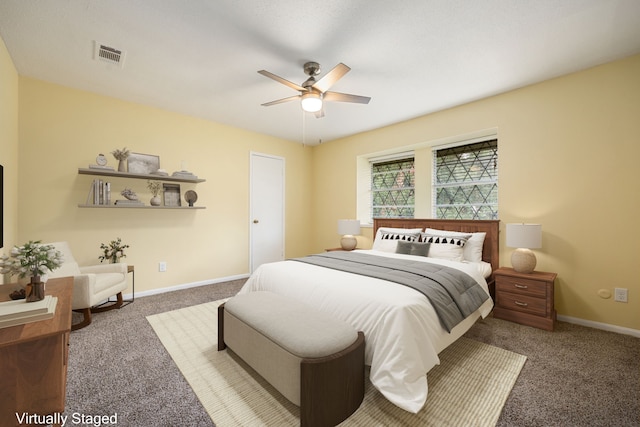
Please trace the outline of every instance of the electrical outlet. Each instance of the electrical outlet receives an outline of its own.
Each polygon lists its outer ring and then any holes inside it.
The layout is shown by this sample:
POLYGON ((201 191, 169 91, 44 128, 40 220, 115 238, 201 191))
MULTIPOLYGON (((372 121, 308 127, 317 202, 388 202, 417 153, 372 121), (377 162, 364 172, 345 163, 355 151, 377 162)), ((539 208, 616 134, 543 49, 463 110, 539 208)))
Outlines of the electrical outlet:
POLYGON ((166 262, 159 262, 159 272, 166 272, 167 270, 167 266, 166 262))
POLYGON ((620 302, 628 302, 628 290, 625 288, 615 288, 614 297, 615 301, 620 302))

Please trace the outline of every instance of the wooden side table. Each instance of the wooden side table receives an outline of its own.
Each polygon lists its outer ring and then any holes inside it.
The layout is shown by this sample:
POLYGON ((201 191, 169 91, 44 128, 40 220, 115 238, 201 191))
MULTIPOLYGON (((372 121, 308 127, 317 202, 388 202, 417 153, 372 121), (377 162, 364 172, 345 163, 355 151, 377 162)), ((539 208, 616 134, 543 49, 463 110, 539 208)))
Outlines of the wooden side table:
POLYGON ((553 331, 556 318, 556 313, 554 305, 554 284, 557 274, 548 272, 519 273, 511 268, 502 267, 494 271, 495 283, 495 298, 494 317, 546 330, 553 331))
MULTIPOLYGON (((65 405, 69 339, 71 328, 71 310, 73 286, 73 276, 47 280, 45 292, 58 298, 55 314, 53 318, 0 329, 0 388, 2 396, 0 400, 0 418, 2 425, 17 425, 16 413, 51 414, 64 411, 65 405)), ((13 287, 4 284, 0 289, 0 301, 9 301, 9 294, 13 287)))

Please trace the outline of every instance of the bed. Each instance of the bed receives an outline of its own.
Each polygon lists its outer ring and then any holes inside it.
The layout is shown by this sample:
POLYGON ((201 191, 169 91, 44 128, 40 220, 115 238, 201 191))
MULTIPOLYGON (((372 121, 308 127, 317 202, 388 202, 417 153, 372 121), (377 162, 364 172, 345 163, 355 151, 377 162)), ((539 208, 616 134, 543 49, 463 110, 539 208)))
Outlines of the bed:
MULTIPOLYGON (((428 396, 427 372, 439 363, 438 354, 460 337, 480 318, 488 315, 493 307, 489 285, 492 281, 492 272, 499 267, 498 250, 499 221, 411 219, 374 219, 374 242, 371 250, 355 250, 351 256, 380 261, 385 264, 398 262, 420 267, 441 268, 446 272, 451 268, 466 278, 471 276, 475 293, 480 289, 484 299, 474 311, 454 326, 444 325, 441 314, 423 294, 413 288, 382 279, 312 264, 295 259, 261 265, 249 278, 239 293, 258 291, 269 291, 288 296, 347 322, 365 333, 365 363, 371 367, 369 377, 373 385, 393 404, 415 414, 424 406, 428 396), (442 237, 449 238, 456 237, 457 248, 436 243, 442 237), (417 255, 430 238, 429 254, 438 258, 417 255), (411 242, 394 245, 389 239, 402 240, 406 238, 411 242), (403 253, 395 253, 401 245, 403 253), (414 241, 416 230, 420 230, 414 241), (409 246, 413 252, 405 251, 409 246), (462 247, 458 240, 464 241, 462 247)), ((317 254, 322 260, 330 254, 317 254)))

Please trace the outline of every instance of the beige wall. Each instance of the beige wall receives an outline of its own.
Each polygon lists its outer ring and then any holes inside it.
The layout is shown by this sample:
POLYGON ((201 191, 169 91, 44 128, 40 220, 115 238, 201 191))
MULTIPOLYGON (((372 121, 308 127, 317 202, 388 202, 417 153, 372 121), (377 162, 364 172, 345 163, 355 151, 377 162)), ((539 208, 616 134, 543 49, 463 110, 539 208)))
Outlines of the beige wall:
MULTIPOLYGON (((543 225, 543 248, 537 251, 538 270, 557 272, 556 307, 560 315, 640 330, 640 281, 637 273, 639 230, 636 224, 640 207, 640 193, 636 187, 638 164, 640 157, 640 55, 555 79, 374 131, 323 144, 314 149, 314 251, 337 245, 336 219, 356 217, 356 157, 393 148, 429 145, 431 141, 497 128, 499 141, 499 213, 502 231, 509 222, 537 222, 543 225), (612 291, 616 287, 629 288, 629 304, 601 298, 596 294, 600 288, 612 291)), ((430 171, 421 169, 430 167, 422 148, 416 172, 423 186, 430 186, 430 171)), ((416 210, 422 214, 431 212, 429 190, 423 190, 416 210)), ((506 247, 503 232, 501 236, 501 265, 509 266, 512 249, 506 247)), ((359 244, 365 247, 370 244, 371 232, 364 229, 359 244)))
MULTIPOLYGON (((284 157, 286 168, 286 257, 308 254, 308 239, 297 239, 306 231, 310 209, 311 149, 295 143, 161 110, 67 88, 20 76, 19 166, 20 218, 18 226, 19 240, 41 239, 46 242, 68 240, 79 263, 85 265, 98 262, 99 246, 118 237, 131 246, 124 261, 136 266, 136 292, 247 274, 249 266, 249 170, 251 150, 284 157), (104 153, 112 166, 117 164, 110 152, 124 146, 135 152, 159 155, 161 167, 170 173, 181 168, 183 160, 187 162, 188 169, 207 181, 199 184, 181 184, 181 190, 194 189, 198 194, 197 205, 206 206, 206 210, 94 209, 78 208, 86 199, 93 176, 77 174, 77 170, 95 162, 97 153, 104 153), (158 272, 159 261, 167 262, 167 273, 158 272)), ((124 187, 132 188, 147 205, 151 196, 144 180, 111 179, 114 200, 124 187)))
MULTIPOLYGON (((4 214, 2 218, 4 233, 2 254, 16 243, 18 223, 17 186, 18 168, 18 75, 2 39, 0 37, 0 163, 4 168, 4 214)), ((4 277, 0 274, 0 283, 4 283, 4 277)))

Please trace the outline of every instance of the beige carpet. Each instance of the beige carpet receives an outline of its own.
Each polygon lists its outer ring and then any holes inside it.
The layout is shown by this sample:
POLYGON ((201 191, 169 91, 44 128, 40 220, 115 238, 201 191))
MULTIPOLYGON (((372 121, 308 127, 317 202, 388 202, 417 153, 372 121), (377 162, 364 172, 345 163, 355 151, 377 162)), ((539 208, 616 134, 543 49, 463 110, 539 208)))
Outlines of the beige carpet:
MULTIPOLYGON (((217 352, 217 306, 223 301, 216 301, 146 317, 154 330, 206 409, 216 426, 299 426, 299 409, 289 402, 236 357, 227 351, 217 352)), ((441 363, 428 373, 429 390, 427 405, 417 414, 411 414, 391 404, 366 380, 365 400, 360 409, 340 425, 347 426, 495 426, 505 402, 525 362, 526 357, 463 337, 440 354, 441 363)))

